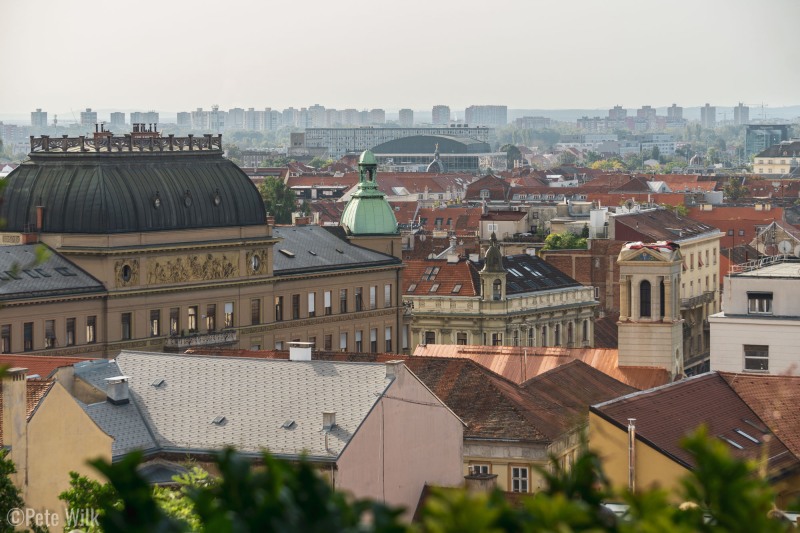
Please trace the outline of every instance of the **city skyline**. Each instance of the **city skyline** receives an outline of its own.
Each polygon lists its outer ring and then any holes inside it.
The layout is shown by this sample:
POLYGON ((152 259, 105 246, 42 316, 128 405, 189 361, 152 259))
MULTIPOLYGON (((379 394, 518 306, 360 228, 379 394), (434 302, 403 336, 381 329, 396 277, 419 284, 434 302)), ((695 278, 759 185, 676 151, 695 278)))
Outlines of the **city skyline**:
POLYGON ((5 4, 2 9, 9 26, 0 36, 0 46, 9 51, 29 41, 30 53, 7 55, 3 69, 13 77, 0 87, 0 114, 25 114, 39 107, 55 112, 118 108, 165 111, 217 104, 222 108, 270 106, 277 109, 318 103, 335 108, 428 109, 441 102, 456 110, 476 104, 501 104, 513 108, 566 109, 580 107, 603 109, 622 103, 627 109, 645 105, 664 106, 676 102, 685 107, 767 103, 774 107, 800 104, 793 88, 800 84, 800 71, 790 67, 797 63, 800 40, 791 25, 800 18, 800 2, 776 0, 769 9, 742 1, 691 3, 685 0, 671 3, 669 10, 630 0, 616 0, 610 3, 537 1, 517 6, 510 2, 489 11, 480 2, 405 3, 402 11, 383 14, 361 0, 348 0, 335 4, 312 2, 294 6, 263 5, 245 0, 234 0, 221 9, 210 2, 164 4, 146 1, 123 13, 77 9, 67 3, 47 5, 44 16, 39 8, 23 3, 5 4), (82 60, 56 61, 56 51, 82 60), (427 28, 434 19, 441 29, 432 34, 427 28), (751 26, 758 19, 769 20, 769 24, 751 26))

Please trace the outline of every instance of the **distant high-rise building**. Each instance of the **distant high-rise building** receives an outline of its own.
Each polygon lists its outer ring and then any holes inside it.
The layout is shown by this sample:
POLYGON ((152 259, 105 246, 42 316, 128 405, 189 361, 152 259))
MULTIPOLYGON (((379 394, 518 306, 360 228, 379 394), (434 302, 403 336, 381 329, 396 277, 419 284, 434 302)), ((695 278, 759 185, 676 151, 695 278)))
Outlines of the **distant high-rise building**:
POLYGON ((159 113, 154 111, 148 112, 132 112, 130 115, 131 124, 139 123, 140 124, 159 124, 159 113))
POLYGON ((189 112, 178 112, 176 118, 177 127, 185 129, 190 129, 192 125, 192 114, 189 112))
POLYGON ((299 115, 298 117, 298 111, 292 107, 282 110, 282 125, 290 127, 296 127, 298 124, 299 115))
POLYGON ((537 116, 532 117, 530 116, 526 116, 518 118, 514 121, 514 125, 518 128, 523 129, 540 129, 549 128, 551 121, 549 118, 537 116))
POLYGON ((121 112, 112 112, 110 115, 110 129, 116 133, 122 133, 126 128, 125 113, 121 112))
POLYGON ((308 113, 308 120, 310 123, 309 127, 327 127, 327 122, 326 111, 325 107, 318 104, 309 107, 307 111, 308 113))
POLYGON ((701 126, 706 129, 711 129, 715 128, 716 124, 716 108, 706 103, 704 107, 701 108, 701 126))
POLYGON ((242 108, 232 108, 228 110, 227 115, 226 128, 230 130, 239 130, 244 129, 244 118, 245 110, 242 108))
POLYGON ((208 111, 205 111, 201 108, 197 108, 196 110, 191 112, 191 129, 198 131, 204 130, 208 130, 209 125, 208 120, 208 111))
POLYGON ((221 133, 225 126, 226 115, 225 111, 220 111, 218 105, 213 105, 211 111, 208 115, 208 128, 211 133, 221 133))
POLYGON ((414 113, 412 109, 401 109, 399 112, 399 123, 401 127, 409 127, 413 126, 414 122, 414 113))
POLYGON ((673 105, 667 109, 667 122, 673 123, 677 122, 681 122, 683 119, 682 112, 683 114, 683 108, 679 107, 675 104, 671 104, 673 105))
POLYGON ((34 128, 45 128, 48 126, 47 121, 47 112, 40 109, 42 108, 37 108, 36 111, 31 112, 31 126, 34 128))
POLYGON ((385 109, 372 109, 369 113, 369 123, 371 124, 380 125, 385 124, 386 120, 385 115, 385 109))
POLYGON ((753 155, 761 152, 772 146, 779 144, 790 139, 790 126, 786 124, 747 124, 746 127, 744 155, 745 159, 753 155))
POLYGON ((504 126, 507 124, 507 106, 497 105, 474 105, 467 108, 465 112, 465 122, 471 126, 491 126, 489 127, 504 126))
POLYGON ((432 109, 432 118, 431 123, 434 125, 448 125, 450 121, 451 112, 449 106, 445 105, 434 105, 432 109))
POLYGON ((85 111, 80 112, 80 125, 86 127, 91 127, 93 128, 96 123, 97 125, 97 113, 90 108, 86 108, 85 111))
POLYGON ((338 126, 342 124, 342 112, 335 109, 328 108, 326 111, 326 124, 330 127, 334 127, 338 126))
POLYGON ((359 126, 360 124, 359 114, 358 110, 350 108, 351 109, 346 109, 341 112, 341 119, 342 125, 347 126, 359 126))
POLYGON ((741 103, 739 103, 737 107, 734 108, 734 125, 737 126, 743 125, 749 123, 749 107, 741 103))
POLYGON ((627 117, 627 110, 618 105, 613 108, 614 109, 609 109, 608 114, 608 119, 616 121, 625 120, 627 117))
POLYGON ((656 111, 652 106, 646 105, 641 107, 641 108, 637 110, 637 118, 641 118, 650 121, 654 122, 656 119, 656 111))

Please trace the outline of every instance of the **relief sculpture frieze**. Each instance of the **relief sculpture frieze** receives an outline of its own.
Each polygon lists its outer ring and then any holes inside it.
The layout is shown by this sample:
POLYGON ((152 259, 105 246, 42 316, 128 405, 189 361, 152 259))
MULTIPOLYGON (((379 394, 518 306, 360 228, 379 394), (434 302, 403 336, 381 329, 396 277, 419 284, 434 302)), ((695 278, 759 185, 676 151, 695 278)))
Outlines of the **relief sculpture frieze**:
POLYGON ((238 262, 223 254, 197 254, 167 258, 160 258, 150 262, 148 270, 148 284, 153 285, 171 283, 217 280, 235 278, 239 276, 239 269, 238 262))

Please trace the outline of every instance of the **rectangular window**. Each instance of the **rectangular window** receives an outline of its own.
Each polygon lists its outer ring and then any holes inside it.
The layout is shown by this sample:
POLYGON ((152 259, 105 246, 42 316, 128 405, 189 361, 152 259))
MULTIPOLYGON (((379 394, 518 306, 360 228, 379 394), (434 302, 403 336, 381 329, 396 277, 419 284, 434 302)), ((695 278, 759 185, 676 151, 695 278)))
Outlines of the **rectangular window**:
POLYGON ((332 335, 329 334, 324 336, 324 350, 327 351, 331 351, 332 349, 332 335))
POLYGON ((345 351, 347 350, 348 342, 348 334, 345 332, 341 333, 340 334, 340 341, 339 346, 340 350, 345 351))
POLYGON ((332 314, 332 300, 331 291, 324 291, 324 313, 326 316, 332 314))
POLYGON ((377 330, 378 329, 374 328, 370 330, 370 352, 372 353, 376 353, 377 351, 377 330))
POLYGON ((261 299, 251 299, 251 325, 261 324, 261 299))
POLYGON ((316 350, 316 337, 314 336, 310 336, 308 337, 308 341, 312 346, 312 350, 316 350))
POLYGON ((690 269, 692 270, 695 268, 694 263, 694 253, 691 253, 690 256, 690 269))
POLYGON ((425 344, 435 344, 436 338, 435 332, 431 331, 426 331, 424 335, 425 344))
POLYGON ((582 341, 586 342, 590 339, 588 339, 589 329, 589 324, 588 320, 584 320, 582 326, 582 341))
POLYGON ((356 332, 355 330, 355 350, 358 354, 363 352, 363 343, 362 332, 361 330, 357 330, 356 332))
POLYGON ((11 324, 2 325, 2 327, 0 330, 0 338, 2 341, 2 353, 11 353, 11 324))
POLYGON ((343 313, 347 313, 347 289, 340 289, 340 313, 345 314, 343 313))
POLYGON ((283 296, 275 296, 275 321, 283 321, 283 306, 284 308, 283 300, 283 296))
POLYGON ((275 350, 283 350, 283 341, 276 341, 275 344, 275 350))
POLYGON ((772 305, 773 293, 769 292, 747 292, 748 300, 748 314, 772 314, 772 305))
POLYGON ((224 304, 224 328, 230 328, 234 327, 234 302, 228 302, 224 304))
POLYGON ((385 327, 385 352, 390 353, 392 352, 392 328, 390 327, 385 327))
POLYGON ((769 371, 769 346, 765 345, 744 345, 744 369, 754 371, 769 371))
POLYGON ((300 295, 295 293, 292 297, 292 320, 296 320, 300 318, 300 295))
POLYGON ((529 325, 528 329, 527 342, 527 346, 531 347, 535 346, 535 328, 529 325))
POLYGON ((24 338, 23 351, 33 351, 33 323, 31 322, 24 323, 23 331, 24 329, 24 338))
POLYGON ((307 297, 308 305, 308 316, 311 317, 315 317, 315 303, 316 293, 314 292, 310 292, 312 293, 308 293, 308 299, 307 297))
POLYGON ((526 467, 512 467, 511 470, 512 492, 518 492, 527 493, 529 490, 529 469, 526 467))
POLYGON ((206 311, 206 330, 209 332, 214 332, 216 329, 216 304, 208 304, 206 311))
POLYGON ((490 465, 486 464, 471 464, 469 467, 471 474, 490 474, 490 465))
POLYGON ((171 336, 180 335, 180 308, 170 308, 170 328, 169 332, 171 336))
POLYGON ((198 331, 198 306, 189 306, 188 309, 188 321, 187 325, 190 333, 194 333, 198 331))
POLYGON ((45 348, 51 348, 56 345, 55 324, 55 320, 45 320, 45 348))
POLYGON ((121 313, 121 340, 130 340, 132 337, 132 313, 121 313))
POLYGON ((467 333, 465 332, 457 332, 456 337, 456 344, 459 345, 467 345, 467 333))
POLYGON ((369 309, 374 310, 372 309, 376 309, 377 305, 377 286, 370 286, 369 289, 369 309))
POLYGON ((502 346, 503 344, 503 338, 502 333, 492 333, 492 345, 495 346, 502 346))
POLYGON ((96 342, 96 316, 88 316, 86 324, 86 343, 91 344, 96 342))
POLYGON ((363 310, 363 288, 358 286, 355 290, 355 311, 358 312, 363 310))
POLYGON ((392 306, 392 285, 387 283, 384 287, 384 308, 388 308, 392 306))
POLYGON ((150 310, 150 337, 156 337, 160 335, 160 310, 150 310))
POLYGON ((76 318, 66 318, 66 345, 71 346, 75 345, 76 341, 76 318))

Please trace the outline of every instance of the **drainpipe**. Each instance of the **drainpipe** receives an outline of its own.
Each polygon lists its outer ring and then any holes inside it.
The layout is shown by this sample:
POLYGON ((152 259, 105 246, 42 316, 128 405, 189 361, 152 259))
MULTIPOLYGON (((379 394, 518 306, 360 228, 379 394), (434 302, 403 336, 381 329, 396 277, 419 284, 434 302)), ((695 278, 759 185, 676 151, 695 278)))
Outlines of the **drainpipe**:
POLYGON ((628 433, 628 488, 632 494, 635 490, 635 481, 636 477, 635 468, 635 450, 636 428, 635 426, 636 418, 628 418, 628 433))

